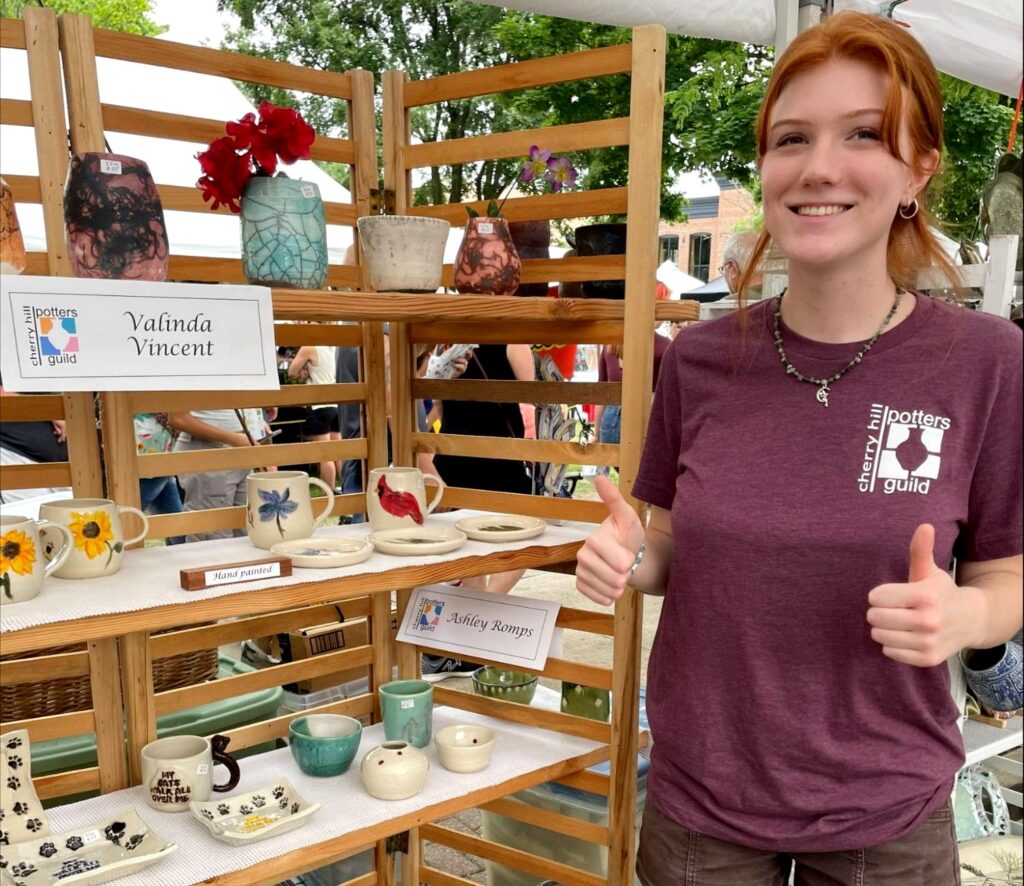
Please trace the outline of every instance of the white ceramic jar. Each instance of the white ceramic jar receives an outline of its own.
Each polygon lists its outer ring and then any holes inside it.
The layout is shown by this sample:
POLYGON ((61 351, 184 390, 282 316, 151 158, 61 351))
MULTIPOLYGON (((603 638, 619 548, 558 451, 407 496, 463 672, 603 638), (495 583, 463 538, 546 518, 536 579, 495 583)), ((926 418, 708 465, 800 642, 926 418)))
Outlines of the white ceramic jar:
POLYGON ((370 750, 362 759, 360 770, 365 789, 373 797, 385 800, 399 800, 412 797, 424 787, 430 763, 423 751, 406 742, 398 741, 388 741, 370 750))

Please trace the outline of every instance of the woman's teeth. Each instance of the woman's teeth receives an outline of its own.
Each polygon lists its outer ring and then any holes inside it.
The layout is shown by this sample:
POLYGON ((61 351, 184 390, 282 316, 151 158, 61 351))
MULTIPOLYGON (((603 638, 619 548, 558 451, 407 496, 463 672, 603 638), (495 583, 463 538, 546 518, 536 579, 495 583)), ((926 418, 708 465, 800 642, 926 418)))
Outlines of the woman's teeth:
POLYGON ((842 205, 831 205, 827 206, 801 206, 796 208, 797 214, 807 216, 825 216, 838 214, 845 211, 849 207, 842 205))

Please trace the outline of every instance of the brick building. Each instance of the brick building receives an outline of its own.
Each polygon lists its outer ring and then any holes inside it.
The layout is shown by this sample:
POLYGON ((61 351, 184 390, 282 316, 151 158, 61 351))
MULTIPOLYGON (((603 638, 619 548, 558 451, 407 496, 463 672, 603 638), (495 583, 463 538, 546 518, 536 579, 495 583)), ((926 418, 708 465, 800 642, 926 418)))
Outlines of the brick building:
POLYGON ((732 181, 720 178, 704 183, 695 176, 685 176, 683 191, 689 202, 686 210, 688 222, 670 224, 662 221, 659 226, 659 263, 668 260, 674 261, 682 271, 705 282, 718 276, 725 245, 740 223, 750 223, 757 211, 755 201, 749 192, 732 181))

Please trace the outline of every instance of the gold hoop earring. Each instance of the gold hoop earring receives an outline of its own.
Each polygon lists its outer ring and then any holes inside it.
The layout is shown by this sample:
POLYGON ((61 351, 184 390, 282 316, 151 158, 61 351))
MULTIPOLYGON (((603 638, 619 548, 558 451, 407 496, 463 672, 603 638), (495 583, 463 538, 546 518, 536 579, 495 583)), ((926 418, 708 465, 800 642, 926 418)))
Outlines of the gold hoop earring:
POLYGON ((907 220, 913 219, 918 214, 919 208, 918 202, 916 198, 913 198, 908 204, 899 206, 898 213, 902 219, 907 220))

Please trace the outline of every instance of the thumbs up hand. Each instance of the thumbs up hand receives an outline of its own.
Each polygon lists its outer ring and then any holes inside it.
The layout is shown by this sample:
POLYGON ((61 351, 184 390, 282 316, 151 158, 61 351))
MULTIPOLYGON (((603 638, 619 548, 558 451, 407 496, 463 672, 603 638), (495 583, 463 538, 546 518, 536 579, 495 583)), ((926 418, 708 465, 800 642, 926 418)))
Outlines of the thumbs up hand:
POLYGON ((583 595, 602 605, 610 605, 621 596, 630 577, 630 570, 645 536, 645 529, 637 514, 607 477, 597 476, 595 483, 598 494, 608 509, 609 515, 589 537, 577 554, 576 587, 583 595))
POLYGON ((878 585, 869 592, 867 620, 871 627, 871 638, 881 645, 883 654, 896 661, 921 667, 929 667, 941 664, 951 655, 970 644, 971 625, 978 615, 970 611, 969 596, 960 589, 946 571, 938 567, 934 560, 935 529, 929 524, 921 524, 915 532, 911 544, 908 582, 878 585))

